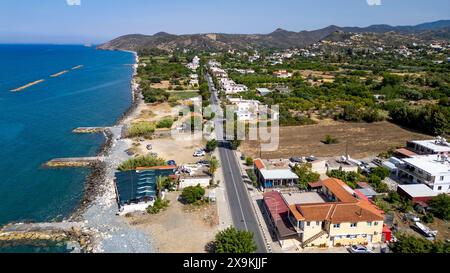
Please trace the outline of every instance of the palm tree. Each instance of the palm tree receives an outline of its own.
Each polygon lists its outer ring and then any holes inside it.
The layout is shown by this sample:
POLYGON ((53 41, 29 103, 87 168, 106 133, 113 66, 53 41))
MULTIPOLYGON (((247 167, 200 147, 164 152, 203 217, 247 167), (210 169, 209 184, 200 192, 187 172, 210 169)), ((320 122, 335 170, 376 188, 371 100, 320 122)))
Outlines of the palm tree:
POLYGON ((158 176, 156 180, 156 185, 158 193, 158 197, 161 198, 162 198, 162 193, 164 188, 164 184, 165 184, 167 178, 166 178, 162 176, 158 176))
POLYGON ((215 173, 219 167, 219 161, 215 158, 217 157, 212 157, 210 161, 210 164, 209 171, 212 176, 213 181, 214 181, 214 177, 215 173))

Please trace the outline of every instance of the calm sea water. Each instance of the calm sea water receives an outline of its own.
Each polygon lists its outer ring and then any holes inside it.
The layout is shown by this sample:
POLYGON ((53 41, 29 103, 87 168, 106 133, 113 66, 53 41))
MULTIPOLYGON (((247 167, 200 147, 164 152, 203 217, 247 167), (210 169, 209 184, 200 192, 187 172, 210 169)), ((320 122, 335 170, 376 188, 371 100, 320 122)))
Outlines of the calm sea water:
POLYGON ((68 216, 78 205, 83 194, 84 182, 89 170, 71 169, 50 170, 40 167, 43 163, 53 158, 87 156, 94 156, 104 141, 103 135, 77 135, 70 133, 74 128, 82 126, 111 126, 127 110, 131 103, 130 82, 132 75, 133 54, 124 52, 99 51, 92 48, 81 46, 35 45, 0 45, 0 225, 13 221, 46 221, 55 220, 68 216), (44 79, 44 82, 16 93, 9 91, 40 79, 44 79), (51 79, 50 75, 83 64, 81 69, 72 71, 51 79))

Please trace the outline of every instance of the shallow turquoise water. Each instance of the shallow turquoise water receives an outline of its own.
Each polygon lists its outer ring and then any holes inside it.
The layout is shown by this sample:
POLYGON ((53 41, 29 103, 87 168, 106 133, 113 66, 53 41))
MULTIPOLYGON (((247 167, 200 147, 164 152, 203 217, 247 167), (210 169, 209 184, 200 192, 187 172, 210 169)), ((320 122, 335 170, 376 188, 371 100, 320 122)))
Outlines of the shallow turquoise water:
POLYGON ((132 75, 133 54, 125 52, 100 51, 83 46, 35 45, 0 45, 0 221, 0 225, 13 221, 47 221, 66 217, 77 207, 83 194, 84 182, 89 170, 71 169, 49 170, 40 166, 50 159, 64 157, 91 156, 96 154, 104 140, 103 135, 77 135, 70 133, 74 128, 82 126, 104 126, 113 125, 128 108, 131 103, 130 83, 132 75), (44 82, 16 93, 9 91, 40 79, 44 79, 44 82), (59 77, 51 78, 50 75, 79 65, 84 65, 81 69, 73 70, 59 77))

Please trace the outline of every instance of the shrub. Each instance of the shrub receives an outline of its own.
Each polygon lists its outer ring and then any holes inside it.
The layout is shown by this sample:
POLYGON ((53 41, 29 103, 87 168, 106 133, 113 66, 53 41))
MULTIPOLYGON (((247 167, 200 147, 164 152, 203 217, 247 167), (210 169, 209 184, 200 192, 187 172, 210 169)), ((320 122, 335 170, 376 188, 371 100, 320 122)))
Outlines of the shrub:
POLYGON ((195 186, 193 186, 185 188, 182 193, 181 196, 188 204, 192 204, 197 202, 201 200, 204 197, 205 193, 205 189, 204 189, 199 185, 195 186))
POLYGON ((170 94, 165 91, 166 90, 147 88, 149 89, 143 89, 142 93, 144 98, 144 101, 147 103, 159 103, 164 102, 168 100, 170 96, 170 94))
POLYGON ((167 162, 163 159, 153 156, 149 155, 147 156, 142 156, 130 159, 122 163, 118 168, 119 171, 125 171, 136 170, 136 168, 141 167, 148 167, 165 166, 167 162))
POLYGON ((252 158, 251 157, 247 157, 246 160, 246 165, 248 166, 252 166, 254 162, 252 158))
POLYGON ((158 122, 156 126, 158 129, 163 128, 168 128, 170 129, 172 127, 173 123, 173 119, 163 119, 158 122))
POLYGON ((135 123, 131 125, 131 126, 128 130, 128 135, 131 137, 142 137, 149 138, 153 135, 155 131, 155 127, 152 123, 148 122, 138 122, 140 123, 135 123))
POLYGON ((323 143, 328 145, 332 144, 336 144, 339 143, 338 139, 334 138, 330 135, 328 135, 325 137, 325 141, 324 139, 323 143))
POLYGON ((169 200, 162 200, 161 198, 157 198, 153 206, 150 206, 147 208, 147 212, 150 214, 157 214, 168 207, 170 202, 169 200))
POLYGON ((432 213, 428 213, 422 217, 421 220, 425 223, 429 224, 434 222, 434 215, 432 213))

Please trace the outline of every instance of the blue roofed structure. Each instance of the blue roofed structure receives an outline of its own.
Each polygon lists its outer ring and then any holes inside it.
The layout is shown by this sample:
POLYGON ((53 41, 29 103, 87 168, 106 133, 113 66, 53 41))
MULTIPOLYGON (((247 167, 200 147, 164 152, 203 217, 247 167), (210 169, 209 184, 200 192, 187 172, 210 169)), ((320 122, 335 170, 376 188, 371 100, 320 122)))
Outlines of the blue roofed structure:
POLYGON ((156 201, 157 193, 156 181, 159 176, 166 177, 175 174, 176 168, 175 166, 163 166, 165 167, 141 168, 137 170, 122 172, 117 172, 115 175, 115 182, 119 207, 122 208, 127 205, 156 201))

